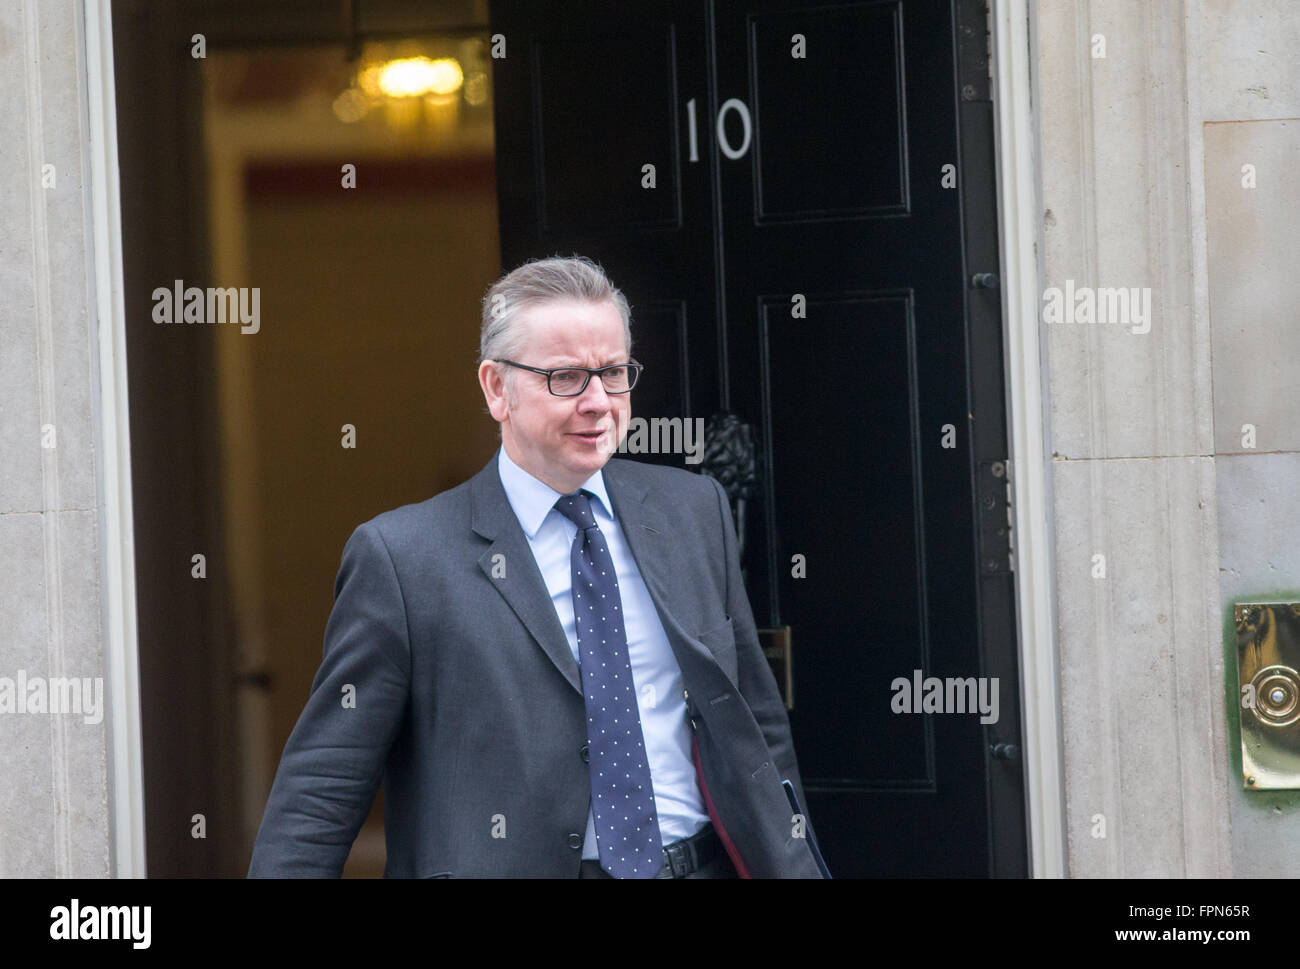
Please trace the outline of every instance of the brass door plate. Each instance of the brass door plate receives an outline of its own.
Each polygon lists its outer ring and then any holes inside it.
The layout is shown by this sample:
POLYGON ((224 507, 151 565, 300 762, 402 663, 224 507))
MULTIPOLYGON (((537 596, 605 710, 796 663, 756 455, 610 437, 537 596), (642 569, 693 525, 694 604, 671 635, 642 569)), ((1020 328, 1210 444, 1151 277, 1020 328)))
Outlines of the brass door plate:
POLYGON ((1243 785, 1247 790, 1300 789, 1300 602, 1238 602, 1234 609, 1237 641, 1238 703, 1241 731, 1243 785))
POLYGON ((769 628, 761 628, 757 630, 759 641, 765 657, 768 661, 782 697, 788 710, 793 710, 793 690, 791 640, 791 628, 787 626, 769 628))

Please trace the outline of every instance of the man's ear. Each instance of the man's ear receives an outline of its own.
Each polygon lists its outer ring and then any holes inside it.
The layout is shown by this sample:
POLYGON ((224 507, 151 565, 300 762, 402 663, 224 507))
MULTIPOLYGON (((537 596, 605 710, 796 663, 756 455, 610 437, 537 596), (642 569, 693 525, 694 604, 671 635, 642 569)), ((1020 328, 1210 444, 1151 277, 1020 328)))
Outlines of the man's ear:
POLYGON ((480 364, 478 371, 479 382, 490 414, 500 424, 509 417, 509 404, 502 367, 492 361, 486 360, 480 364))

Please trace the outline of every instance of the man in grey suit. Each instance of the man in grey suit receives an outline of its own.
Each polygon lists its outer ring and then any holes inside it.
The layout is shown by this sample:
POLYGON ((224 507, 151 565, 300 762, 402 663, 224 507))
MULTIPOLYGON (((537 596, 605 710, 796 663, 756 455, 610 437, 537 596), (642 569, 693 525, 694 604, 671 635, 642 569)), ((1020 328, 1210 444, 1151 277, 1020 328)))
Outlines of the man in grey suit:
POLYGON ((821 877, 826 873, 801 806, 804 800, 785 709, 761 650, 742 580, 729 502, 712 477, 610 457, 627 425, 639 365, 632 361, 628 304, 596 264, 578 257, 531 261, 497 281, 484 299, 479 381, 503 445, 485 468, 468 482, 423 502, 384 513, 355 529, 344 550, 320 665, 309 699, 283 753, 251 859, 249 876, 337 876, 383 779, 388 877, 821 877))

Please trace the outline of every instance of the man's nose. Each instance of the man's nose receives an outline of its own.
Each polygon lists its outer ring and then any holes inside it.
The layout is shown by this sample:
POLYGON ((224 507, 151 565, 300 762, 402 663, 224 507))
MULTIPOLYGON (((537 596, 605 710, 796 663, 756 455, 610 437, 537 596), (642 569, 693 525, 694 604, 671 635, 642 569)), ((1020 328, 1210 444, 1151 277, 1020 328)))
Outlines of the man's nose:
POLYGON ((595 374, 590 374, 587 386, 579 397, 579 408, 586 410, 607 410, 610 405, 610 400, 601 378, 595 374))

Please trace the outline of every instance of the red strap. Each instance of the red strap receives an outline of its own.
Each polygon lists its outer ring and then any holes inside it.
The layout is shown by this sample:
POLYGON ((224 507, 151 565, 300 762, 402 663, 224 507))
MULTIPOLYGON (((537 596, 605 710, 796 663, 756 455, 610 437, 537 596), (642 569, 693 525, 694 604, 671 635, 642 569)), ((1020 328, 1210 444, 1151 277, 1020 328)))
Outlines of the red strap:
POLYGON ((722 843, 740 878, 747 879, 751 877, 748 870, 720 820, 710 795, 705 781, 699 752, 698 737, 693 736, 692 754, 697 773, 698 782, 707 812, 722 843))

